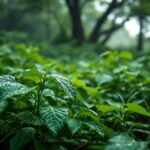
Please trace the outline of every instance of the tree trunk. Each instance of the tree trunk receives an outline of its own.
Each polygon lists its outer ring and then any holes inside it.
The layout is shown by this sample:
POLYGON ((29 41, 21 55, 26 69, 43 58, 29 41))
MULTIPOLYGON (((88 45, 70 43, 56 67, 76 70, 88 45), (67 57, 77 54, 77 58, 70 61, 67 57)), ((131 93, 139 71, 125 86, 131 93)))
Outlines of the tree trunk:
POLYGON ((82 44, 85 40, 83 25, 82 26, 81 12, 80 7, 79 0, 71 0, 73 1, 66 0, 66 3, 69 9, 71 19, 72 27, 72 38, 77 41, 78 44, 82 44))
MULTIPOLYGON (((70 19, 71 17, 72 29, 72 38, 78 42, 78 44, 81 44, 85 42, 86 38, 85 39, 84 29, 82 23, 81 14, 81 10, 85 5, 86 3, 90 1, 91 0, 85 0, 82 4, 80 0, 65 0, 67 6, 69 11, 70 19)), ((109 15, 117 8, 121 7, 127 0, 122 0, 120 1, 116 0, 112 0, 108 6, 105 12, 98 18, 94 27, 88 38, 88 41, 92 43, 98 42, 97 41, 101 35, 102 29, 104 25, 107 20, 109 15)), ((107 39, 106 40, 107 42, 107 39)))
POLYGON ((107 19, 108 15, 115 9, 116 1, 117 0, 112 0, 112 1, 103 15, 100 17, 98 19, 93 30, 90 35, 89 41, 92 42, 96 42, 98 39, 100 35, 99 33, 101 32, 101 29, 103 25, 107 19))
POLYGON ((81 19, 80 15, 80 11, 78 10, 74 10, 71 15, 72 15, 71 20, 72 18, 72 35, 73 39, 74 39, 80 44, 84 42, 85 41, 84 32, 81 19))
POLYGON ((144 49, 144 39, 143 26, 143 16, 140 16, 138 17, 140 30, 139 32, 138 39, 137 47, 138 51, 143 51, 144 49))

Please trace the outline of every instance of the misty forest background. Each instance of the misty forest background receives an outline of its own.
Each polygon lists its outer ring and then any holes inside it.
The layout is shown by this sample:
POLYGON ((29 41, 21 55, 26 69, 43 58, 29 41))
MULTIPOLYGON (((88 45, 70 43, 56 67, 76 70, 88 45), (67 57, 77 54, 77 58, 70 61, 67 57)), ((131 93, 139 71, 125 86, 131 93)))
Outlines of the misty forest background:
POLYGON ((40 52, 46 56, 57 58, 60 57, 74 57, 83 55, 84 57, 89 51, 93 55, 108 50, 128 50, 136 52, 140 52, 149 49, 150 33, 149 34, 150 24, 149 26, 150 18, 150 4, 149 0, 37 0, 36 2, 33 0, 1 0, 0 3, 1 12, 0 17, 0 44, 11 43, 23 43, 35 45, 40 48, 40 52), (134 23, 131 28, 128 24, 129 31, 125 28, 125 24, 131 20, 134 20, 134 23), (139 29, 138 33, 133 36, 131 36, 134 26, 139 29))

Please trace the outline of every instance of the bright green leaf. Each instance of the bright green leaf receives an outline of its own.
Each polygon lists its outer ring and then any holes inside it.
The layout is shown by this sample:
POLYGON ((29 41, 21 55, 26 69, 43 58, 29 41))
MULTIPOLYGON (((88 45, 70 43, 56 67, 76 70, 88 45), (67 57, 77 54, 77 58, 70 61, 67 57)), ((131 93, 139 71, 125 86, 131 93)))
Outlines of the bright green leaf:
POLYGON ((133 112, 146 116, 150 117, 150 112, 146 111, 145 108, 144 108, 141 106, 135 103, 129 103, 127 104, 128 108, 129 111, 133 112))
POLYGON ((76 78, 75 77, 72 81, 74 85, 80 88, 82 88, 86 87, 85 81, 84 83, 82 80, 76 78))
POLYGON ((25 74, 22 75, 22 77, 30 80, 35 82, 36 83, 40 83, 41 81, 42 74, 37 70, 39 69, 34 68, 33 69, 29 69, 23 73, 25 74))
POLYGON ((118 106, 105 105, 101 105, 97 104, 96 106, 97 110, 102 112, 105 113, 112 111, 119 110, 122 108, 118 106))
POLYGON ((124 51, 120 53, 120 57, 125 59, 132 60, 133 58, 133 57, 132 53, 131 53, 127 51, 124 51))

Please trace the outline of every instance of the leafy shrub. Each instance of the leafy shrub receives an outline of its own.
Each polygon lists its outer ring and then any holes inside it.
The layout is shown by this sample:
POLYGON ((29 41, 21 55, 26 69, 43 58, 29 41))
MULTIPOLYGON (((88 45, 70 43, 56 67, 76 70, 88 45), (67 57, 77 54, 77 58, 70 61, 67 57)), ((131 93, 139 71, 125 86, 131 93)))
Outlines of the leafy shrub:
POLYGON ((150 88, 149 56, 145 55, 139 58, 133 58, 132 54, 126 51, 121 52, 113 51, 109 51, 102 54, 92 61, 77 61, 76 64, 64 64, 56 63, 53 59, 44 58, 37 53, 37 48, 32 46, 18 45, 13 50, 7 45, 0 46, 0 73, 1 71, 0 80, 0 144, 2 149, 18 150, 21 149, 34 149, 38 150, 57 149, 63 150, 68 149, 93 149, 104 150, 116 149, 145 150, 149 148, 149 141, 150 135, 149 130, 150 104, 149 106, 150 88))

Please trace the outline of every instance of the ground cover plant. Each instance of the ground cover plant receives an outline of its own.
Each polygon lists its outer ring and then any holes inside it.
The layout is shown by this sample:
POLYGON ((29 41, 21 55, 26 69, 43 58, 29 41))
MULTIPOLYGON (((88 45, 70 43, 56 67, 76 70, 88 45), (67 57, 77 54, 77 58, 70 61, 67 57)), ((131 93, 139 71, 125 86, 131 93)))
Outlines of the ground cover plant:
POLYGON ((40 56, 36 47, 20 44, 10 48, 9 44, 0 46, 0 134, 0 145, 1 149, 20 150, 20 149, 39 150, 62 150, 73 149, 78 150, 82 149, 103 150, 149 150, 150 134, 149 130, 150 126, 150 106, 149 102, 150 94, 150 58, 148 52, 135 59, 129 51, 108 51, 101 54, 91 61, 87 60, 77 60, 74 64, 68 63, 61 63, 49 58, 40 56))

